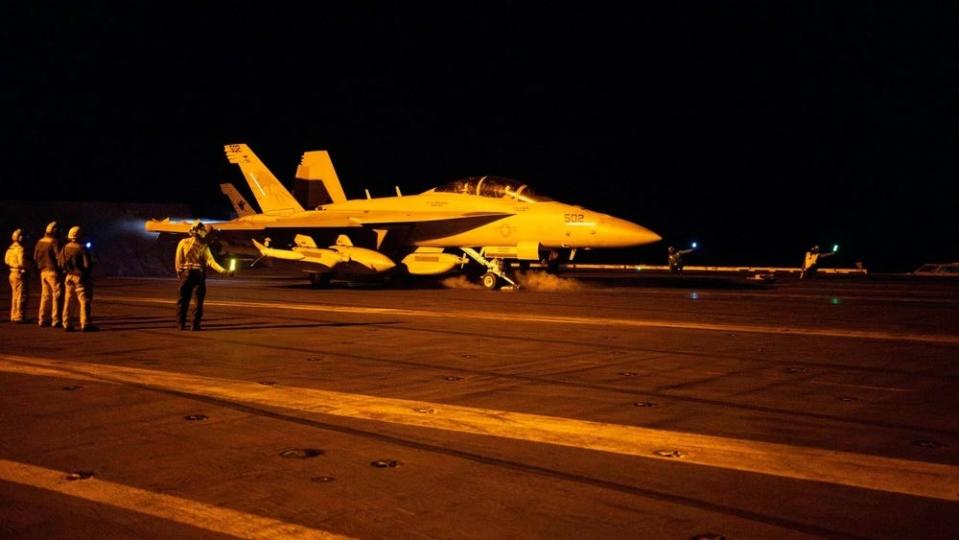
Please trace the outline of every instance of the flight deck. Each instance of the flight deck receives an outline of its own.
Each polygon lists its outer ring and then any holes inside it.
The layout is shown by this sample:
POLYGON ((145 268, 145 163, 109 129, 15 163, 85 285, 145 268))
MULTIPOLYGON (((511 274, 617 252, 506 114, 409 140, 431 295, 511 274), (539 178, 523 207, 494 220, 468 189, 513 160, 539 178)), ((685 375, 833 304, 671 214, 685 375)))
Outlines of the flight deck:
MULTIPOLYGON (((440 285, 308 287, 301 278, 209 279, 203 332, 175 329, 175 279, 101 278, 95 282, 93 317, 100 332, 72 334, 35 325, 0 324, 0 538, 146 538, 956 538, 959 523, 959 284, 944 281, 847 279, 753 283, 734 277, 560 277, 531 272, 520 291, 490 291, 456 277, 440 285)), ((33 282, 28 314, 36 321, 37 285, 33 282)))

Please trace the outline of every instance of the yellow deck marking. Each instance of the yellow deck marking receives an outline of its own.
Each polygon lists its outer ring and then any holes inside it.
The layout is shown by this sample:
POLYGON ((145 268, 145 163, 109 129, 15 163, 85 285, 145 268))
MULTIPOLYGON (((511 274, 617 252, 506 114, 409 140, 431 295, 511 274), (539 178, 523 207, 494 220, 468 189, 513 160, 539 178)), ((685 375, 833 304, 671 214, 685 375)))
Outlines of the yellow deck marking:
POLYGON ((265 386, 252 382, 92 363, 72 362, 68 366, 49 359, 0 354, 0 371, 18 372, 25 367, 37 366, 63 369, 120 383, 131 383, 260 406, 520 440, 693 464, 954 501, 959 501, 959 467, 949 465, 762 442, 514 412, 328 391, 301 387, 265 386), (685 454, 679 458, 663 458, 656 452, 677 450, 685 454))
MULTIPOLYGON (((21 364, 16 370, 8 370, 0 367, 0 371, 9 371, 27 375, 60 378, 65 378, 73 380, 88 381, 102 383, 106 382, 112 384, 112 381, 106 381, 97 378, 76 373, 65 373, 62 369, 50 368, 34 365, 21 364)), ((56 366, 69 368, 71 364, 67 362, 55 360, 51 362, 56 366)))
POLYGON ((84 480, 68 481, 64 472, 8 460, 0 459, 0 480, 63 494, 215 532, 250 539, 339 539, 348 537, 281 521, 169 495, 149 491, 92 477, 84 480))
MULTIPOLYGON (((946 344, 959 344, 959 335, 940 335, 828 328, 809 328, 743 324, 712 323, 612 318, 600 318, 472 311, 450 311, 311 304, 241 301, 206 300, 205 306, 213 306, 335 313, 394 316, 444 318, 450 317, 511 322, 521 321, 534 323, 653 328, 788 335, 831 337, 946 344)), ((175 304, 175 300, 164 298, 121 296, 104 296, 100 300, 168 304, 175 304)))

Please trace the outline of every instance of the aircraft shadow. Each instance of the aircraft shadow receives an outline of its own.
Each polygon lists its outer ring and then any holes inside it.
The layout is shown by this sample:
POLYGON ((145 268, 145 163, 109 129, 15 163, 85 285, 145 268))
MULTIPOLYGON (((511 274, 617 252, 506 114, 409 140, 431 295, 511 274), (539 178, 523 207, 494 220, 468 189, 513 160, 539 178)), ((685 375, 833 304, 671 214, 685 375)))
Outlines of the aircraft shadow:
POLYGON ((315 286, 308 283, 280 284, 272 285, 276 288, 303 290, 343 290, 352 289, 375 290, 395 290, 412 289, 416 290, 443 289, 447 288, 438 281, 421 281, 413 282, 409 281, 373 282, 362 282, 334 281, 327 285, 323 286, 315 286))
POLYGON ((141 324, 155 322, 160 322, 169 321, 171 317, 143 316, 112 316, 108 317, 96 317, 96 323, 101 324, 121 325, 126 323, 129 324, 141 324))
POLYGON ((400 321, 386 321, 384 322, 359 322, 355 323, 339 322, 315 323, 285 324, 217 324, 203 325, 203 331, 229 331, 242 330, 275 329, 310 328, 325 328, 374 326, 396 324, 400 324, 400 321))
POLYGON ((745 281, 743 277, 719 276, 663 275, 657 276, 597 276, 593 275, 583 276, 567 275, 560 274, 561 276, 568 277, 578 280, 589 286, 594 285, 598 288, 620 287, 641 288, 658 288, 734 290, 748 290, 767 289, 773 287, 772 283, 757 282, 753 283, 745 281))
MULTIPOLYGON (((737 276, 643 275, 614 275, 608 276, 591 274, 560 273, 556 274, 543 274, 551 279, 573 281, 579 286, 577 290, 597 290, 617 288, 658 288, 709 290, 765 290, 775 287, 775 283, 763 282, 749 282, 737 276)), ((484 290, 476 281, 467 281, 467 287, 444 285, 443 278, 437 279, 415 278, 413 279, 398 279, 385 282, 362 282, 334 281, 324 286, 315 286, 305 282, 276 284, 272 285, 277 288, 303 290, 336 290, 361 289, 370 291, 381 290, 440 290, 445 289, 472 290, 484 290)), ((553 290, 546 284, 524 284, 520 278, 521 288, 534 291, 546 291, 553 290)))

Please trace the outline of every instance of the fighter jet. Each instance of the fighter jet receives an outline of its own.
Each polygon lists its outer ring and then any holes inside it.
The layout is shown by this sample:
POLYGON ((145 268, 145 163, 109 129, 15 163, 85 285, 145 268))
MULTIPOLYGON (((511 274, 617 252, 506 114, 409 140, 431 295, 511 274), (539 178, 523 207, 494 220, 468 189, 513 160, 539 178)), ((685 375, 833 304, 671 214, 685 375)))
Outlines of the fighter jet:
MULTIPOLYGON (((304 152, 296 176, 302 201, 305 197, 308 210, 294 197, 245 144, 225 145, 227 160, 239 166, 262 212, 241 214, 233 220, 212 224, 213 229, 222 235, 246 235, 262 257, 294 261, 304 266, 316 283, 327 282, 332 276, 381 275, 401 270, 413 275, 439 275, 453 271, 471 259, 486 269, 480 280, 484 287, 494 289, 503 281, 516 286, 508 271, 508 261, 554 260, 561 249, 573 257, 578 249, 633 247, 661 240, 659 235, 640 225, 589 209, 548 199, 520 181, 494 176, 477 176, 460 179, 415 195, 403 195, 397 187, 396 196, 347 199, 327 151, 304 152), (337 239, 327 248, 318 247, 317 239, 337 239)), ((186 234, 191 223, 147 220, 147 231, 186 234)))

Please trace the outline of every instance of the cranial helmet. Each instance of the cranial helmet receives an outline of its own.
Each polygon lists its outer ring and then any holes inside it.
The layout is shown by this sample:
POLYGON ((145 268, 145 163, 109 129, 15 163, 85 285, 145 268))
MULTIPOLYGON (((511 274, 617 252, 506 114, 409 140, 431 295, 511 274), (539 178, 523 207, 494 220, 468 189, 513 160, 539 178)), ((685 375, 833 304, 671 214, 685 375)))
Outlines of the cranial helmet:
POLYGON ((76 240, 80 237, 81 233, 81 228, 78 226, 74 226, 69 229, 67 236, 68 240, 76 240))
POLYGON ((669 246, 668 249, 668 253, 675 253, 676 251, 675 247, 671 246, 669 246))
POLYGON ((14 230, 11 236, 11 239, 15 242, 19 242, 23 237, 22 230, 18 228, 18 229, 14 230))
POLYGON ((208 233, 206 226, 201 222, 198 221, 190 228, 189 232, 190 236, 196 237, 202 239, 206 237, 208 233))
POLYGON ((52 221, 46 226, 45 233, 50 235, 55 234, 59 231, 58 223, 56 221, 52 221))
POLYGON ((813 245, 811 249, 812 252, 818 252, 820 251, 820 247, 817 245, 813 245))

